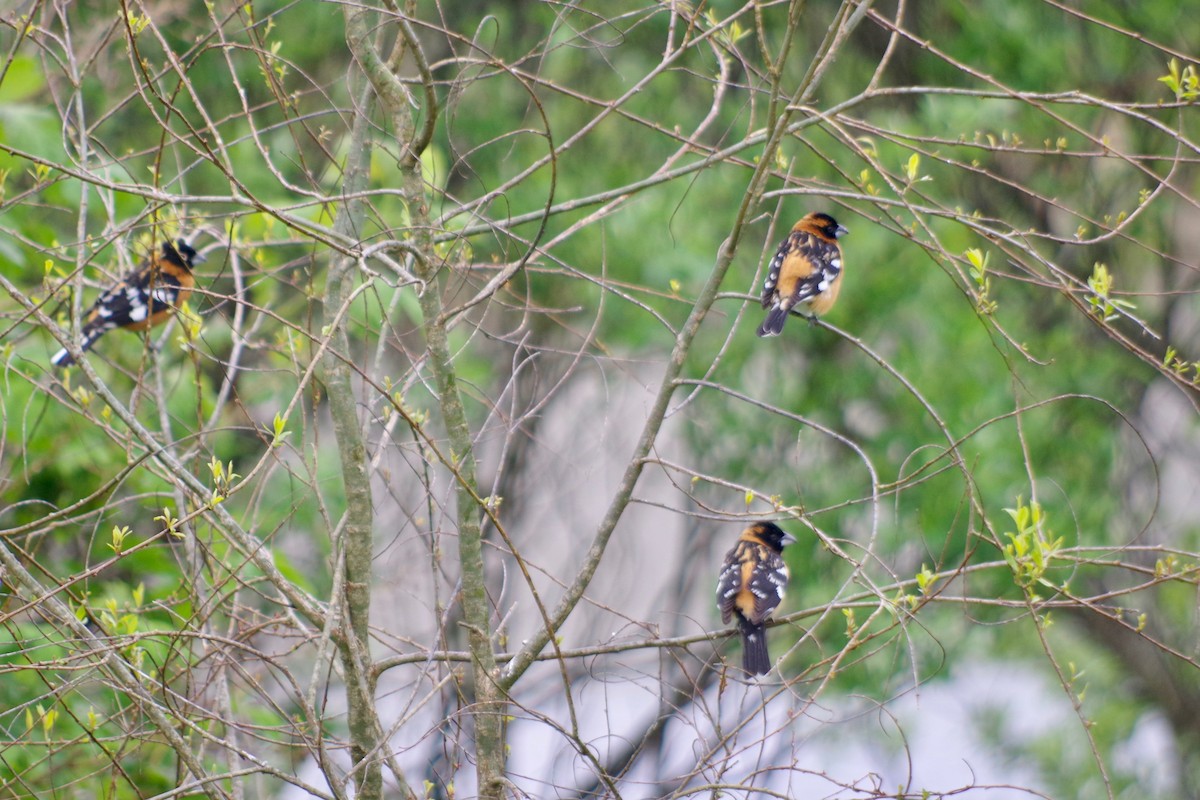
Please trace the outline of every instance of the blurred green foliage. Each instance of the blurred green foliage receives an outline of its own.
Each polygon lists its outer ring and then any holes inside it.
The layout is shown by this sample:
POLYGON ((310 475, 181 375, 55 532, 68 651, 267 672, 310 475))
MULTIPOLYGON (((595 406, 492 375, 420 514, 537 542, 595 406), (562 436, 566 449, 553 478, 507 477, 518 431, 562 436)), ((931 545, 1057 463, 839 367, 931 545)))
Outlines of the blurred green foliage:
MULTIPOLYGON (((1036 489, 1066 547, 1129 545, 1150 513, 1125 492, 1130 473, 1151 469, 1132 430, 1155 369, 1121 347, 1054 289, 1026 279, 1003 250, 957 222, 913 209, 957 210, 1021 229, 1085 238, 1138 207, 1153 184, 1145 170, 1100 155, 1088 136, 1120 142, 1121 152, 1171 155, 1169 133, 1087 104, 1048 106, 960 94, 911 92, 880 96, 850 110, 858 130, 814 126, 784 139, 767 200, 758 205, 722 291, 755 296, 762 265, 791 221, 809 210, 832 210, 848 226, 846 287, 828 321, 880 355, 936 410, 940 424, 906 386, 841 334, 793 319, 780 340, 756 340, 757 303, 733 296, 719 299, 687 364, 686 377, 720 384, 847 437, 858 451, 784 416, 764 413, 727 394, 703 389, 675 431, 695 456, 689 467, 773 494, 852 550, 877 537, 876 554, 898 578, 1003 559, 985 525, 1004 531, 1004 508, 1036 489), (982 315, 957 271, 942 254, 987 251, 995 312, 982 315), (925 179, 893 191, 878 170, 901 176, 911 162, 925 179), (871 469, 886 488, 877 529, 871 509, 871 469), (947 459, 942 423, 960 449, 970 480, 947 459), (837 198, 794 194, 825 186, 837 198)), ((134 39, 149 74, 130 79, 126 35, 107 9, 77 4, 66 13, 77 30, 111 30, 113 40, 70 88, 57 42, 17 44, 12 24, 0 34, 0 52, 13 53, 0 80, 0 269, 61 325, 70 326, 68 277, 82 264, 82 303, 185 213, 240 243, 246 300, 272 313, 255 322, 247 364, 253 371, 207 430, 224 376, 221 360, 233 342, 230 263, 218 257, 201 276, 214 295, 194 299, 205 326, 196 350, 180 347, 177 326, 153 357, 165 370, 164 396, 157 398, 138 337, 114 332, 91 361, 111 389, 205 481, 212 456, 246 473, 263 458, 270 472, 224 502, 270 545, 292 537, 305 547, 274 547, 276 562, 300 585, 322 597, 333 583, 329 524, 345 506, 316 388, 305 386, 296 404, 295 437, 272 457, 264 427, 293 398, 312 353, 311 340, 281 323, 315 334, 327 252, 252 202, 199 202, 174 210, 131 192, 84 186, 61 169, 38 170, 17 151, 72 169, 82 160, 63 106, 82 106, 98 174, 178 194, 238 197, 328 225, 337 196, 352 97, 338 5, 255 2, 227 13, 223 34, 241 49, 221 50, 203 9, 166 8, 134 39), (186 61, 187 87, 161 69, 166 47, 186 61), (215 120, 223 142, 192 132, 215 120)), ((462 230, 635 184, 677 153, 676 170, 767 125, 761 52, 751 35, 734 52, 697 46, 633 91, 658 64, 672 27, 664 7, 618 3, 590 9, 539 3, 457 3, 438 6, 459 35, 449 41, 426 31, 442 106, 426 165, 430 211, 440 222, 449 296, 465 301, 483 284, 467 268, 520 260, 542 221, 462 236, 462 230), (729 59, 731 97, 696 142, 685 139, 711 106, 720 58, 729 59), (560 149, 608 103, 617 107, 568 149, 560 149), (519 181, 511 179, 555 150, 556 157, 519 181), (462 206, 503 186, 503 191, 466 213, 462 206)), ((78 371, 54 385, 45 364, 57 343, 14 303, 4 301, 3 450, 0 525, 15 530, 71 505, 78 520, 21 547, 57 581, 111 558, 105 531, 128 524, 135 542, 159 538, 90 575, 68 595, 91 608, 144 582, 148 604, 130 613, 160 631, 197 625, 178 553, 152 516, 178 504, 170 477, 157 473, 99 397, 80 402, 78 371)), ((596 321, 591 356, 662 360, 727 236, 761 147, 746 147, 736 157, 643 190, 613 213, 568 234, 600 201, 552 215, 538 241, 565 237, 512 280, 504 299, 547 310, 527 320, 539 347, 573 349, 596 321)), ((904 23, 933 50, 901 44, 885 76, 884 85, 1081 93, 1111 101, 1166 102, 1166 61, 1138 38, 1185 50, 1200 37, 1200 17, 1162 1, 1088 3, 1085 15, 1046 4, 921 3, 904 23)), ((1121 236, 1089 246, 1039 244, 1045 256, 1082 281, 1099 261, 1110 265, 1117 291, 1193 290, 1159 254, 1183 252, 1174 217, 1193 195, 1163 196, 1121 236)), ((972 609, 972 620, 1004 624, 969 637, 890 634, 891 657, 863 658, 838 675, 838 691, 872 694, 895 683, 911 640, 924 679, 988 640, 1010 658, 1037 660, 1041 651, 1025 607, 972 609)), ((34 622, 9 621, 0 636, 2 722, 22 740, 21 716, 44 688, 20 663, 64 658, 70 649, 34 622)), ((505 320, 455 328, 453 341, 473 420, 481 425, 511 374, 505 320)), ((412 289, 375 285, 348 312, 355 359, 372 360, 381 328, 404 355, 421 351, 412 289)), ((1088 696, 1103 748, 1115 747, 1135 716, 1119 664, 1092 640, 1073 635, 1059 645, 1110 692, 1088 696)), ((364 243, 407 233, 396 134, 382 122, 371 167, 372 209, 364 243)), ((811 102, 824 110, 863 91, 888 41, 881 25, 856 30, 811 102)), ((810 536, 791 549, 794 609, 826 603, 849 571, 810 536)), ((122 701, 80 688, 55 701, 71 706, 59 740, 82 741, 88 708, 101 715, 100 741, 116 738, 122 701)), ((838 10, 837 2, 808 2, 782 83, 795 85, 838 10)), ((51 766, 40 748, 15 748, 0 768, 6 778, 43 783, 51 766)), ((254 580, 217 536, 195 525, 217 580, 254 580)), ((180 676, 189 655, 147 638, 148 681, 180 676)), ((1135 296, 1136 315, 1169 336, 1171 307, 1189 296, 1135 296)), ((996 570, 970 579, 972 595, 1021 600, 1012 576, 996 570)), ((147 795, 174 785, 162 753, 138 750, 147 795)), ((695 496, 732 514, 746 509, 739 491, 702 483, 695 496)), ((854 631, 834 613, 817 633, 823 654, 836 653, 854 631)), ((1063 786, 1091 773, 1087 753, 1054 753, 1063 786)), ((962 609, 946 604, 921 610, 925 628, 961 626, 962 609)), ((1194 109, 1143 109, 1145 116, 1190 133, 1194 109)), ((786 8, 761 10, 772 54, 779 51, 786 8)), ((1101 570, 1081 564, 1049 579, 1083 589, 1101 570)), ((1183 620, 1193 588, 1172 588, 1160 610, 1183 620)), ((405 399, 415 409, 433 405, 429 389, 413 380, 405 399)), ((1169 531, 1174 546, 1195 549, 1196 530, 1169 531)), ((694 499, 679 495, 661 501, 688 511, 694 499)), ((797 673, 815 660, 804 648, 795 656, 797 673)), ((720 18, 738 6, 711 3, 720 18)), ((1177 183, 1194 194, 1191 170, 1177 183)))

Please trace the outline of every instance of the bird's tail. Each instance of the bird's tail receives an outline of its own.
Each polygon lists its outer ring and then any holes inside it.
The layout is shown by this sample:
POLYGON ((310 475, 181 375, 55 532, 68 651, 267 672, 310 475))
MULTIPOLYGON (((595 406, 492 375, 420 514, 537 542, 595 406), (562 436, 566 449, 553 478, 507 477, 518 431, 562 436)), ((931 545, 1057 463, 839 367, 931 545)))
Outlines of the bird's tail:
POLYGON ((764 626, 760 623, 756 624, 746 619, 741 619, 740 624, 743 647, 743 668, 750 676, 767 674, 770 670, 771 664, 767 646, 764 626))
MULTIPOLYGON (((51 359, 51 364, 56 367, 68 367, 74 364, 75 360, 64 347, 54 354, 51 359)), ((101 335, 103 331, 89 331, 85 328, 80 346, 81 351, 88 351, 96 339, 101 335)))
POLYGON ((781 333, 788 316, 788 309, 780 304, 772 306, 763 322, 757 330, 758 337, 774 336, 781 333))
POLYGON ((51 364, 56 367, 68 367, 74 364, 75 360, 64 347, 54 354, 51 359, 51 364))

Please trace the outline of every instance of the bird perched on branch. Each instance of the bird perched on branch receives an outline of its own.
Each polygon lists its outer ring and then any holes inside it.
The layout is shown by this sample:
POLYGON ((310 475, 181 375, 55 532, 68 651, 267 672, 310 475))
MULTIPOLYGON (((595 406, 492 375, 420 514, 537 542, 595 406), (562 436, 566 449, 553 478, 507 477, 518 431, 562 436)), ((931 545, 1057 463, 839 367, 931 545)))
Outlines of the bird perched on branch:
MULTIPOLYGON (((205 259, 184 240, 179 238, 175 243, 164 242, 159 253, 150 256, 100 295, 84 317, 80 350, 87 351, 99 337, 116 327, 136 331, 148 329, 164 322, 171 313, 186 301, 195 285, 192 268, 205 259)), ((64 347, 52 357, 51 364, 61 367, 69 366, 76 361, 64 347)))
POLYGON ((787 237, 783 240, 769 266, 762 296, 762 306, 770 309, 756 334, 761 337, 779 335, 790 311, 797 306, 806 306, 814 317, 822 315, 832 307, 838 295, 843 271, 842 252, 837 240, 849 232, 828 214, 811 212, 796 223, 787 237))
POLYGON ((743 641, 743 667, 751 676, 769 673, 771 665, 765 637, 765 621, 783 599, 789 578, 789 571, 781 556, 784 545, 796 540, 771 521, 754 523, 742 531, 735 547, 728 552, 718 579, 717 599, 723 622, 727 624, 736 617, 743 641))

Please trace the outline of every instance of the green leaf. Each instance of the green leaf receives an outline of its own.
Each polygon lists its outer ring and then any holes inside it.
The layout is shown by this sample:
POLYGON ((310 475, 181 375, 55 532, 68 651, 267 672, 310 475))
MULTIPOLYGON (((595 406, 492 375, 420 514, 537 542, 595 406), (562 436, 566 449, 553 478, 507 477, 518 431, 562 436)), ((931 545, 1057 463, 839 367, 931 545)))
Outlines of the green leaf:
POLYGON ((115 554, 120 555, 125 549, 127 540, 132 533, 132 529, 127 526, 114 526, 111 535, 110 543, 107 545, 115 554))
POLYGON ((48 739, 50 735, 58 715, 58 711, 52 708, 47 710, 42 717, 42 723, 43 733, 48 739))
POLYGON ((283 443, 290 434, 286 429, 287 419, 278 412, 274 415, 273 424, 273 435, 272 446, 277 447, 283 444, 283 443))

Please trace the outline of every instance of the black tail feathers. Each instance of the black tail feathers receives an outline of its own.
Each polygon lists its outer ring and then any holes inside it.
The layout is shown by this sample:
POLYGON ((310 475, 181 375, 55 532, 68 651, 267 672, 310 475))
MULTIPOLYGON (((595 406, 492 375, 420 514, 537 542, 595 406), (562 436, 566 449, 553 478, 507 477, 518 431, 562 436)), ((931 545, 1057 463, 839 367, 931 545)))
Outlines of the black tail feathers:
POLYGON ((54 354, 51 359, 51 364, 56 367, 68 367, 74 364, 75 360, 64 347, 54 354))
POLYGON ((772 668, 767 646, 764 626, 742 619, 740 623, 743 647, 743 668, 750 676, 767 674, 772 668))
MULTIPOLYGON (((56 367, 68 367, 74 364, 75 360, 64 347, 54 354, 51 359, 51 364, 56 367)), ((93 333, 85 328, 83 338, 79 348, 86 352, 102 333, 93 333)))
POLYGON ((780 305, 772 306, 763 322, 757 330, 758 337, 773 336, 780 334, 788 317, 788 309, 780 305))

